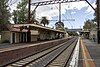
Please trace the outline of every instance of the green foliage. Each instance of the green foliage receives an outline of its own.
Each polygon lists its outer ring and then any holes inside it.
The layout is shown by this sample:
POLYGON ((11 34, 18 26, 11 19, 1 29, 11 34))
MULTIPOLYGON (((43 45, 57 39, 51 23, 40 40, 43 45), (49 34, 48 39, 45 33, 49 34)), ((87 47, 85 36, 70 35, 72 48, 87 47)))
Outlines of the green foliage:
POLYGON ((14 10, 13 13, 13 17, 14 15, 13 20, 15 24, 18 22, 17 10, 14 10))
POLYGON ((23 9, 24 11, 24 7, 25 9, 28 3, 28 0, 21 0, 21 2, 19 2, 19 4, 17 6, 18 9, 23 9))
POLYGON ((96 24, 91 20, 87 20, 84 25, 83 28, 83 29, 87 29, 90 30, 94 28, 96 28, 96 24))
MULTIPOLYGON (((28 10, 27 6, 28 4, 28 0, 20 0, 22 1, 18 3, 17 6, 17 10, 14 10, 12 14, 13 14, 13 20, 15 24, 21 24, 29 22, 28 21, 28 10)), ((37 22, 38 22, 35 18, 35 11, 31 11, 31 15, 30 20, 32 23, 37 22)))
POLYGON ((24 23, 27 21, 28 12, 28 9, 26 7, 28 3, 28 0, 20 0, 22 1, 18 3, 17 6, 17 10, 14 10, 12 14, 13 14, 14 17, 13 18, 14 23, 16 24, 19 23, 17 24, 24 23))
POLYGON ((55 23, 55 26, 57 30, 63 30, 64 32, 64 23, 59 21, 60 22, 55 23))
POLYGON ((10 23, 9 20, 11 16, 11 15, 8 8, 9 8, 7 4, 8 2, 8 0, 0 0, 0 24, 5 24, 10 23))
POLYGON ((71 36, 77 36, 79 35, 75 32, 69 32, 67 33, 71 36))
POLYGON ((45 25, 44 26, 49 24, 49 22, 47 18, 46 17, 42 17, 41 24, 45 25))

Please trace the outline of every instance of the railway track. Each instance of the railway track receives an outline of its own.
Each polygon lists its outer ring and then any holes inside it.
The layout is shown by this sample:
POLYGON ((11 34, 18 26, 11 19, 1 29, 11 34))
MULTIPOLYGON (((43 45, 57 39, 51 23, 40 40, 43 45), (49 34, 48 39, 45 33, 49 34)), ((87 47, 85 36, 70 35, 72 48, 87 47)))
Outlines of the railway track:
POLYGON ((64 43, 54 47, 41 52, 34 55, 28 57, 15 62, 5 65, 5 67, 50 67, 57 66, 61 66, 65 67, 69 60, 75 46, 77 41, 77 38, 72 38, 74 39, 71 39, 64 43))

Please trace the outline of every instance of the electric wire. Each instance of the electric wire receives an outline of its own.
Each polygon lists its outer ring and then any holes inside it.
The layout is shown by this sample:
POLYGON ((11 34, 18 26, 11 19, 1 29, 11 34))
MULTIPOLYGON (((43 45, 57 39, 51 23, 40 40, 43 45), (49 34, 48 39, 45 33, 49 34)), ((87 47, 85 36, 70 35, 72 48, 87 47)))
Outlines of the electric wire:
MULTIPOLYGON (((67 17, 63 14, 62 14, 65 19, 67 20, 67 17)), ((70 25, 71 26, 73 25, 68 21, 68 22, 70 25)), ((57 6, 55 4, 55 7, 59 10, 57 6)))

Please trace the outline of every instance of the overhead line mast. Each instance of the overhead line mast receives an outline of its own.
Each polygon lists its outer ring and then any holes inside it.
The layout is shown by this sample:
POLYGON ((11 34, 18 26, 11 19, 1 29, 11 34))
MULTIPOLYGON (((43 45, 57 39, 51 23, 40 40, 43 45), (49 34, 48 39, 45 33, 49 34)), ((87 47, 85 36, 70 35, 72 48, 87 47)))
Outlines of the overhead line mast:
POLYGON ((97 43, 100 44, 100 0, 97 0, 97 8, 96 12, 97 18, 97 43))
POLYGON ((30 21, 31 15, 31 0, 29 0, 28 4, 29 2, 28 7, 28 23, 32 22, 30 21))
MULTIPOLYGON (((31 0, 29 0, 29 11, 30 11, 30 8, 31 6, 30 5, 37 6, 35 8, 33 11, 35 11, 38 6, 43 6, 43 5, 50 5, 50 4, 59 4, 59 22, 61 22, 61 3, 67 3, 67 2, 76 2, 77 0, 70 0, 70 1, 69 0, 52 0, 52 1, 43 1, 43 2, 36 2, 36 3, 31 3, 31 0), (31 3, 31 4, 30 3, 31 3)), ((28 19, 30 20, 30 18, 29 17, 30 17, 30 12, 29 12, 29 16, 28 19)))
MULTIPOLYGON (((96 11, 94 7, 90 4, 88 0, 69 0, 71 1, 67 0, 59 0, 47 1, 41 2, 31 3, 31 0, 29 0, 29 14, 28 18, 30 22, 30 8, 31 6, 30 5, 36 6, 37 9, 38 6, 47 5, 54 4, 58 4, 59 2, 59 8, 61 4, 61 3, 74 2, 81 1, 85 1, 91 6, 93 10, 95 10, 95 11, 97 14, 97 39, 99 40, 97 40, 99 44, 100 42, 100 22, 99 18, 100 14, 99 16, 100 10, 99 11, 100 5, 100 3, 99 5, 100 0, 97 0, 97 11, 96 11)), ((60 17, 61 19, 61 16, 60 11, 59 13, 59 21, 61 21, 60 17)))
POLYGON ((59 22, 61 22, 61 3, 59 3, 59 22))
POLYGON ((61 1, 63 0, 55 0, 51 1, 46 1, 33 3, 30 5, 36 6, 36 5, 40 6, 53 4, 65 3, 70 2, 76 2, 76 0, 71 1, 65 0, 61 1))

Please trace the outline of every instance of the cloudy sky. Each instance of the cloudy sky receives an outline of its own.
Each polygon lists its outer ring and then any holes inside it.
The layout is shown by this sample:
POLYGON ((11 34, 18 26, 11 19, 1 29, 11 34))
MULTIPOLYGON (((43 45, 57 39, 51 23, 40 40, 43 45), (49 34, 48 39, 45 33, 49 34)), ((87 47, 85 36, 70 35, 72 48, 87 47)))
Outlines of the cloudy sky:
MULTIPOLYGON (((93 19, 94 17, 94 10, 84 1, 80 1, 82 2, 74 2, 66 3, 62 3, 61 8, 62 6, 61 11, 61 16, 62 20, 64 23, 65 27, 72 28, 82 28, 84 24, 84 20, 85 21, 88 19, 93 19), (75 21, 71 21, 71 20, 68 21, 68 19, 75 19, 75 21), (63 21, 63 20, 67 20, 67 21, 63 21)), ((39 6, 36 10, 36 18, 40 19, 42 16, 46 16, 49 20, 58 20, 58 16, 59 12, 58 8, 58 4, 55 4, 51 5, 39 6)), ((11 13, 15 8, 16 10, 16 4, 21 0, 16 0, 12 3, 15 3, 9 7, 11 7, 11 13)), ((87 0, 93 5, 91 6, 96 7, 95 2, 95 0, 87 0)), ((49 27, 50 25, 50 27, 54 26, 54 24, 58 21, 50 21, 49 27)), ((32 0, 32 3, 36 2, 47 1, 49 0, 32 0)), ((33 10, 35 6, 32 6, 32 8, 33 10)))

